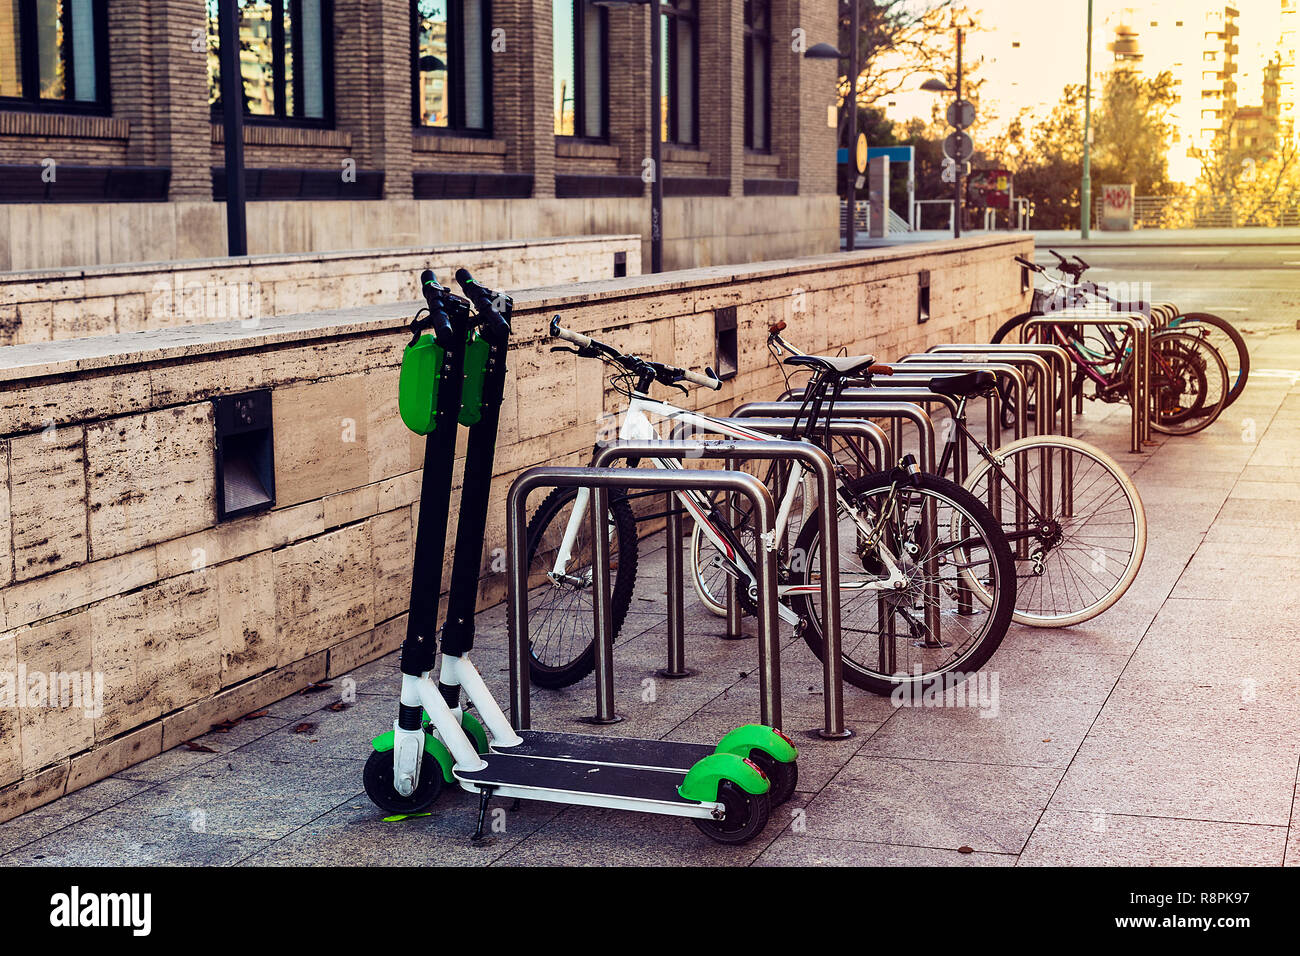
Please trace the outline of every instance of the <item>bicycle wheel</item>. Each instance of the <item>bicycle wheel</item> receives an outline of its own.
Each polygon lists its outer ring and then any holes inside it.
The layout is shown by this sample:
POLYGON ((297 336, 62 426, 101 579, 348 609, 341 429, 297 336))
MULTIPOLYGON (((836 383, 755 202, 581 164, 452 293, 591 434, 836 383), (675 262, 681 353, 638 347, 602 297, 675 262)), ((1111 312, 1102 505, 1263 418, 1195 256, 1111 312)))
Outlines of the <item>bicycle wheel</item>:
MULTIPOLYGON (((1063 627, 1084 622, 1106 611, 1125 593, 1139 571, 1146 547, 1146 516, 1138 491, 1125 471, 1106 453, 1077 439, 1061 436, 1036 436, 1012 442, 996 450, 1001 470, 995 469, 993 461, 982 456, 969 475, 964 487, 998 514, 1011 541, 1017 576, 1015 622, 1032 626, 1063 627), (1036 511, 1021 507, 1013 483, 1022 470, 1026 477, 1022 492, 1036 511), (1062 477, 1071 476, 1069 496, 1062 477)), ((986 607, 991 600, 978 574, 962 573, 973 593, 986 607)))
POLYGON ((1244 390, 1250 371, 1250 354, 1245 339, 1232 323, 1221 317, 1210 313, 1195 312, 1177 316, 1169 322, 1168 328, 1204 338, 1220 355, 1226 366, 1230 388, 1224 407, 1231 405, 1244 390))
POLYGON ((1184 333, 1166 330, 1154 334, 1151 341, 1150 386, 1155 405, 1151 413, 1151 428, 1162 433, 1173 435, 1188 435, 1205 428, 1217 418, 1225 405, 1229 387, 1227 369, 1219 353, 1204 339, 1184 333))
MULTIPOLYGON (((714 565, 714 558, 722 554, 705 533, 697 521, 692 530, 690 545, 690 570, 692 583, 702 604, 715 616, 726 617, 726 585, 729 575, 720 567, 714 565)), ((805 494, 807 479, 801 482, 791 507, 787 525, 786 541, 792 544, 812 507, 811 495, 805 494)), ((756 553, 754 528, 750 512, 746 510, 735 518, 732 525, 739 542, 751 555, 756 553)), ((746 602, 742 596, 742 612, 747 612, 746 602)))
MULTIPOLYGON (((906 685, 913 694, 956 685, 982 666, 999 646, 1010 623, 1015 603, 1015 570, 1009 546, 1000 525, 973 495, 950 481, 922 473, 913 484, 882 472, 845 485, 853 504, 871 530, 866 536, 843 507, 839 509, 841 652, 844 679, 855 686, 885 696, 906 685), (964 593, 959 574, 962 568, 977 569, 992 600, 987 608, 964 593), (889 580, 880 549, 887 548, 906 579, 899 589, 861 589, 862 584, 889 580), (928 534, 925 515, 932 507, 935 535, 928 534)), ((814 511, 796 542, 796 554, 803 557, 804 572, 792 574, 793 584, 809 584, 821 581, 820 516, 814 511)), ((802 637, 820 659, 824 636, 819 594, 811 593, 794 598, 791 605, 802 618, 802 637)))
MULTIPOLYGON (((592 542, 589 518, 584 514, 563 578, 556 580, 552 574, 579 489, 556 488, 543 500, 528 525, 528 631, 530 643, 530 678, 534 685, 554 689, 572 685, 594 670, 594 646, 592 542)), ((612 489, 609 496, 611 577, 611 614, 614 634, 619 633, 629 607, 637 570, 637 535, 635 517, 625 494, 612 489)))

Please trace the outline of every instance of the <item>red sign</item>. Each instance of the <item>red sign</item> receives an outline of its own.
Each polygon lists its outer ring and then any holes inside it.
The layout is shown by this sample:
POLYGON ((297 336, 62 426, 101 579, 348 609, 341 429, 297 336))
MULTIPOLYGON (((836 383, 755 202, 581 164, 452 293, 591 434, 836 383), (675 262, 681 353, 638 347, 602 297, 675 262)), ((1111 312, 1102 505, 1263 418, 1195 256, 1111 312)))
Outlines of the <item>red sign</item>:
POLYGON ((1010 208, 1013 185, 1013 177, 1010 171, 1002 169, 973 170, 968 177, 968 201, 970 205, 987 208, 1006 209, 1010 208))

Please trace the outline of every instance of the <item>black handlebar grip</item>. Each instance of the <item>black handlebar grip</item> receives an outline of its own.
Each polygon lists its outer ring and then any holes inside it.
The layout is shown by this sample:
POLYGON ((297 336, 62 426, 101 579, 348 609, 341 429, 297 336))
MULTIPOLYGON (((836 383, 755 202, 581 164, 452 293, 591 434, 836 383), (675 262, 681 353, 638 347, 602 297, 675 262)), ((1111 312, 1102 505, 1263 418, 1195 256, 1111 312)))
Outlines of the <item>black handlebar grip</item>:
POLYGON ((1086 270, 1090 268, 1089 264, 1076 254, 1073 258, 1077 261, 1076 262, 1086 270))
POLYGON ((1037 267, 1035 263, 1019 255, 1014 256, 1014 261, 1028 268, 1032 271, 1037 271, 1037 267))
POLYGON ((438 283, 432 270, 425 269, 421 274, 420 279, 422 292, 429 310, 429 326, 438 344, 445 349, 452 347, 455 337, 450 318, 444 309, 443 296, 446 290, 438 283))
POLYGON ((509 322, 493 302, 496 297, 492 291, 474 280, 468 270, 462 267, 455 274, 456 280, 482 320, 481 329, 484 336, 494 345, 500 346, 505 344, 511 331, 509 322))

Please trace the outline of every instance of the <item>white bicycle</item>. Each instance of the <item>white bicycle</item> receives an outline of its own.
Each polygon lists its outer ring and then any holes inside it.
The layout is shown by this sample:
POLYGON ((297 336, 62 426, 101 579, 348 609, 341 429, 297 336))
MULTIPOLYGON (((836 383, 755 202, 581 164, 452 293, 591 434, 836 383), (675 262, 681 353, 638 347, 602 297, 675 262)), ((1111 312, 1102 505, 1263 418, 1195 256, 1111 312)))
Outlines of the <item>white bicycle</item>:
MULTIPOLYGON (((843 677, 856 686, 886 695, 905 682, 926 687, 948 675, 950 683, 975 671, 992 655, 1004 636, 1015 606, 1015 568, 1003 527, 974 495, 952 482, 904 466, 858 478, 836 460, 843 677), (972 581, 979 586, 980 601, 971 601, 972 581)), ((584 489, 556 489, 540 504, 528 526, 530 671, 534 684, 554 688, 572 685, 594 668, 589 493, 584 489)), ((702 433, 761 440, 775 437, 649 397, 651 385, 722 387, 710 369, 701 374, 634 356, 562 327, 557 315, 550 325, 551 336, 569 344, 552 349, 606 362, 615 370, 611 384, 629 400, 618 435, 625 440, 659 439, 652 417, 702 433)), ((787 555, 778 553, 778 611, 820 658, 822 643, 819 501, 806 516, 787 555)), ((708 494, 685 491, 676 497, 716 553, 710 565, 736 581, 740 602, 752 609, 757 604, 757 572, 753 556, 759 543, 749 514, 737 506, 730 519, 708 494)), ((842 379, 871 376, 873 357, 791 356, 786 362, 812 370, 806 416, 800 416, 803 438, 835 452, 819 423, 828 420, 842 379)), ((625 622, 638 565, 636 519, 626 494, 610 494, 612 612, 615 634, 625 622)), ((774 541, 787 542, 797 501, 809 501, 803 467, 794 461, 779 502, 774 541)), ((652 467, 681 468, 674 459, 649 459, 652 467)))

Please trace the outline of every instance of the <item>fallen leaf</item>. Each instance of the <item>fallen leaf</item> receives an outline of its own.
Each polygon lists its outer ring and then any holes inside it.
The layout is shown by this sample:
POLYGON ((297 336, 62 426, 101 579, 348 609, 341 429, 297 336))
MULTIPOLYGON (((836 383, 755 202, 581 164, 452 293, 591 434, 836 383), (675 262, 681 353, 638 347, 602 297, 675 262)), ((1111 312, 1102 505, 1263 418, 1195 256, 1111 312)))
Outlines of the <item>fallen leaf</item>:
POLYGON ((345 710, 352 705, 343 701, 338 701, 328 707, 329 710, 336 712, 345 710))
POLYGON ((184 744, 190 751, 204 753, 216 753, 217 751, 205 745, 192 741, 188 741, 184 744))
POLYGON ((223 733, 227 733, 237 725, 243 718, 234 718, 236 719, 222 721, 213 725, 211 729, 216 732, 223 733))
POLYGON ((1046 738, 1042 740, 1042 742, 1047 743, 1052 742, 1052 738, 1046 738))
POLYGON ((309 733, 317 729, 317 724, 309 722, 303 722, 298 724, 294 727, 292 733, 299 734, 309 733))
POLYGON ((251 713, 244 716, 242 719, 247 720, 255 720, 266 716, 269 714, 269 710, 263 709, 251 713))
POLYGON ((332 685, 326 682, 308 684, 299 694, 306 695, 319 692, 331 688, 332 685))
POLYGON ((974 852, 973 848, 969 846, 964 845, 958 848, 958 852, 964 854, 970 854, 974 852))

